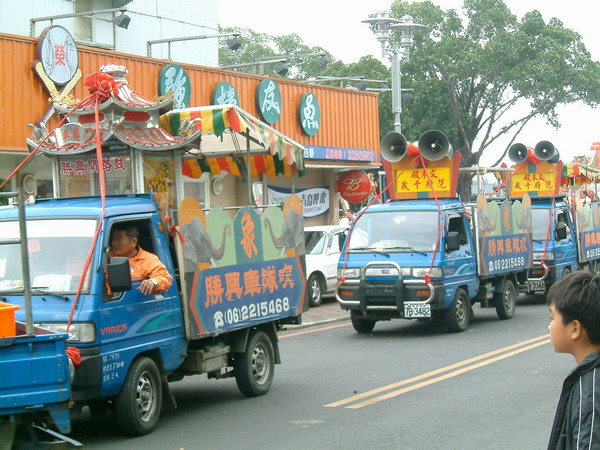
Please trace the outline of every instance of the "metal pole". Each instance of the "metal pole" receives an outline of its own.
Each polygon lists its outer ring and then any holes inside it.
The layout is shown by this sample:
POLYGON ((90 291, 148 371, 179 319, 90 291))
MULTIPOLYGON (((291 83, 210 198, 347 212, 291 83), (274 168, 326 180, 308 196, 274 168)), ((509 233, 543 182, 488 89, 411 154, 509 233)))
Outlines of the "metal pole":
POLYGON ((392 106, 394 117, 394 131, 400 133, 402 128, 401 123, 401 73, 400 66, 399 49, 398 45, 394 42, 392 49, 391 70, 392 68, 392 106))
POLYGON ((28 243, 26 226, 25 205, 25 196, 23 187, 17 187, 17 199, 19 215, 20 244, 23 282, 26 325, 26 331, 27 335, 34 335, 32 313, 31 284, 30 281, 30 271, 28 249, 28 243))

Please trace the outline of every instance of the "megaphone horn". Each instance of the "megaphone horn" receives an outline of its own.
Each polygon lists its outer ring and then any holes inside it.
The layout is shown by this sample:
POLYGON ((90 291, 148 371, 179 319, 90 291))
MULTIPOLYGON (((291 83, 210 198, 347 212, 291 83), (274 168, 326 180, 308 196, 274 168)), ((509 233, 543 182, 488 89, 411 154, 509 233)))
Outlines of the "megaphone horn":
POLYGON ((526 161, 528 157, 528 151, 527 147, 523 144, 519 143, 515 143, 509 148, 508 155, 511 160, 516 163, 522 163, 526 161))
POLYGON ((559 151, 555 148, 554 152, 552 156, 548 161, 548 163, 555 164, 560 160, 560 155, 559 151))
POLYGON ((424 158, 431 161, 437 161, 447 156, 452 157, 452 147, 447 137, 443 132, 436 130, 431 130, 422 134, 418 142, 419 151, 424 158))
POLYGON ((548 161, 553 158, 554 154, 556 150, 553 144, 549 141, 544 140, 539 142, 534 149, 535 154, 539 160, 544 161, 548 161))
POLYGON ((381 156, 388 161, 393 163, 399 161, 407 155, 409 143, 406 138, 401 133, 395 132, 388 132, 381 141, 380 148, 381 156))

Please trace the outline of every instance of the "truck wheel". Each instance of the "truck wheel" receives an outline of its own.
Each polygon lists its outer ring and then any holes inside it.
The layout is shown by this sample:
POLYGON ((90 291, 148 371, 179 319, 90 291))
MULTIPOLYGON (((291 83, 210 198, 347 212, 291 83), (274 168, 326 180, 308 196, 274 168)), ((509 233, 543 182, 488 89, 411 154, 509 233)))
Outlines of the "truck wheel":
POLYGON ((354 328, 356 332, 361 333, 370 333, 374 329, 376 321, 371 319, 366 319, 361 317, 360 314, 354 311, 351 311, 351 321, 354 328))
POLYGON ((238 388, 245 395, 249 397, 254 397, 266 394, 270 388, 274 375, 274 354, 273 345, 270 339, 266 333, 261 330, 253 334, 244 353, 237 353, 233 364, 235 377, 238 388))
POLYGON ((316 274, 311 274, 308 280, 307 287, 307 293, 310 307, 319 307, 322 301, 322 296, 324 289, 319 276, 316 274))
POLYGON ((445 312, 445 323, 450 332, 462 332, 467 328, 470 318, 470 310, 471 308, 470 301, 464 289, 460 288, 456 291, 451 307, 445 312))
POLYGON ((159 371, 154 361, 147 357, 141 357, 134 361, 128 372, 124 383, 115 401, 115 412, 117 421, 122 431, 127 434, 136 436, 148 434, 153 430, 160 416, 162 397, 162 388, 159 371))
POLYGON ((498 317, 503 320, 512 318, 515 313, 517 293, 513 281, 507 278, 504 282, 501 292, 494 294, 494 300, 495 306, 498 317))

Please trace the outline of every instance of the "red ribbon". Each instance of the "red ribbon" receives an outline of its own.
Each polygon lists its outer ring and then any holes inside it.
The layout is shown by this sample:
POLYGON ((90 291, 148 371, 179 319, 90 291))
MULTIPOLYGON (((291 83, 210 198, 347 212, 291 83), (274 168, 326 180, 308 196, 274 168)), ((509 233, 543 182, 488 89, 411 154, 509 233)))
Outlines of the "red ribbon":
POLYGON ((81 353, 79 348, 73 347, 67 347, 66 349, 66 353, 67 355, 71 360, 75 366, 79 366, 80 365, 82 360, 81 357, 81 353))
POLYGON ((176 225, 172 225, 169 229, 169 236, 172 237, 178 236, 181 242, 182 243, 186 242, 186 240, 183 235, 180 231, 176 225))

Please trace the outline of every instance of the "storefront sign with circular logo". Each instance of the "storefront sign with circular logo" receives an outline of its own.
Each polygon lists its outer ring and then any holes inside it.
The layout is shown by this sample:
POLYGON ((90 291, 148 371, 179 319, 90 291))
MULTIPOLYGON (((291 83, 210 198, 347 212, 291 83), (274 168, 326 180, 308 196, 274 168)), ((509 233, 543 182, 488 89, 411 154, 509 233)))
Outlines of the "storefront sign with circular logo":
POLYGON ((238 95, 234 87, 231 83, 227 82, 220 82, 216 84, 211 96, 211 105, 233 105, 240 106, 238 95))
POLYGON ((41 34, 38 40, 37 48, 38 58, 42 64, 43 70, 50 80, 57 85, 62 86, 66 85, 73 77, 77 71, 78 67, 78 51, 74 39, 66 29, 61 26, 55 25, 46 28, 41 34))
POLYGON ((321 119, 320 107, 316 95, 312 93, 305 93, 301 98, 299 106, 299 119, 303 131, 310 136, 314 135, 319 131, 321 119))
POLYGON ((371 181, 365 172, 358 170, 352 170, 345 173, 338 179, 337 185, 337 189, 341 196, 350 203, 360 203, 368 199, 371 192, 371 181))
POLYGON ((189 77, 184 68, 177 64, 169 64, 162 69, 159 74, 158 87, 159 95, 163 96, 167 94, 168 92, 173 91, 174 95, 174 108, 179 109, 188 107, 191 95, 191 85, 189 77))
POLYGON ((274 80, 266 79, 259 83, 256 96, 258 109, 262 118, 269 124, 275 123, 279 118, 281 114, 282 96, 277 84, 274 80))

